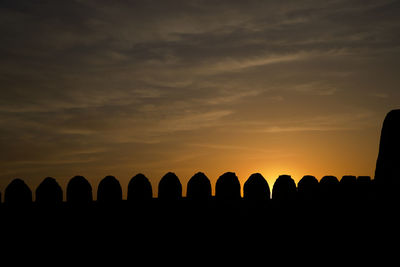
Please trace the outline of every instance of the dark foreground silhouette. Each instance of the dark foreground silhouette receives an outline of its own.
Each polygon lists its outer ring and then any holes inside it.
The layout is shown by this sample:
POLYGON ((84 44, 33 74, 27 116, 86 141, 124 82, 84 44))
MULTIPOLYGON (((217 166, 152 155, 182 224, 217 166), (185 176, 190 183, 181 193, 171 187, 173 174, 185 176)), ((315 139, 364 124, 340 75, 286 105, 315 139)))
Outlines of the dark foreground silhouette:
POLYGON ((207 201, 211 199, 211 192, 212 190, 210 181, 207 176, 203 173, 202 172, 198 172, 190 179, 187 185, 187 198, 193 201, 207 201))
MULTIPOLYGON (((31 189, 20 179, 14 179, 4 191, 4 201, 0 206, 0 221, 4 232, 10 235, 10 240, 33 240, 44 242, 49 246, 71 244, 82 249, 107 247, 109 252, 122 243, 139 248, 152 247, 153 251, 167 251, 170 256, 175 254, 173 247, 178 245, 181 250, 189 248, 198 252, 201 246, 222 246, 225 250, 244 243, 248 249, 253 245, 262 246, 269 253, 275 248, 295 246, 297 250, 307 253, 304 244, 308 244, 308 251, 323 253, 321 247, 329 248, 338 242, 343 248, 352 243, 352 248, 361 248, 368 252, 375 243, 384 248, 386 243, 379 239, 386 236, 396 236, 400 223, 398 213, 400 209, 400 130, 400 114, 398 110, 388 113, 383 125, 375 178, 347 175, 339 178, 327 175, 319 181, 314 176, 306 175, 297 183, 288 175, 280 175, 271 186, 260 173, 252 174, 243 185, 243 198, 241 194, 241 185, 235 173, 227 171, 216 180, 214 197, 212 193, 212 186, 206 174, 199 172, 188 180, 186 198, 182 194, 182 185, 179 179, 172 171, 163 176, 158 185, 158 196, 154 198, 151 184, 144 174, 138 174, 130 180, 127 190, 127 200, 122 199, 122 187, 116 177, 108 176, 101 180, 97 188, 97 200, 93 200, 92 186, 83 176, 72 177, 66 188, 66 201, 63 201, 63 190, 54 178, 48 177, 36 188, 34 202, 31 189), (154 244, 159 245, 159 249, 154 248, 154 244)), ((141 250, 134 250, 137 256, 141 254, 141 250)))
POLYGON ((146 176, 139 174, 133 177, 128 185, 128 196, 126 201, 122 199, 122 189, 118 180, 113 176, 107 176, 100 181, 97 188, 97 200, 93 201, 92 187, 86 178, 82 176, 72 177, 67 186, 66 202, 63 202, 63 191, 55 179, 50 177, 45 178, 36 189, 36 199, 33 203, 31 189, 19 178, 15 179, 7 186, 2 207, 6 209, 56 207, 88 208, 110 204, 120 206, 133 204, 138 205, 147 205, 151 203, 171 202, 176 203, 215 203, 221 202, 235 204, 242 203, 264 203, 270 205, 288 205, 303 206, 316 204, 338 206, 357 202, 365 205, 380 201, 377 186, 369 176, 355 176, 347 175, 342 177, 340 181, 334 176, 324 176, 319 182, 314 176, 306 175, 300 180, 297 186, 294 180, 288 175, 280 175, 273 184, 271 197, 269 184, 261 174, 257 173, 251 175, 244 184, 243 191, 243 197, 241 197, 241 186, 238 178, 234 172, 226 172, 218 178, 215 188, 216 196, 211 195, 212 188, 209 178, 202 172, 197 173, 187 182, 187 197, 182 197, 182 185, 176 174, 170 172, 163 176, 158 185, 158 198, 152 198, 152 186, 146 176))
POLYGON ((63 200, 63 193, 62 189, 54 178, 50 177, 46 177, 42 182, 37 188, 36 191, 36 202, 38 205, 45 206, 60 206, 63 200))
POLYGON ((383 123, 379 148, 379 152, 375 172, 375 181, 380 198, 386 198, 386 201, 399 201, 400 194, 398 192, 398 188, 400 185, 400 110, 392 110, 387 115, 383 123))

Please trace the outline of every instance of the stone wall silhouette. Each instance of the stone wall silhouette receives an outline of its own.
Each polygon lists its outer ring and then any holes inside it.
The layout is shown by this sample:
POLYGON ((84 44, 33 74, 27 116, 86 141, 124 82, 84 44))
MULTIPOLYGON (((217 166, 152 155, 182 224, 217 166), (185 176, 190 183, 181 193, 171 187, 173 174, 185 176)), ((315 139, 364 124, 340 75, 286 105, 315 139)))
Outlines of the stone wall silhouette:
MULTIPOLYGON (((281 175, 277 178, 272 187, 272 196, 269 184, 261 174, 257 173, 252 174, 245 182, 243 188, 243 198, 241 194, 241 185, 238 178, 234 172, 226 172, 217 179, 215 186, 215 196, 211 195, 212 188, 209 178, 202 172, 197 173, 187 182, 187 197, 182 197, 182 185, 175 173, 170 172, 163 176, 158 185, 158 197, 153 197, 151 184, 145 175, 138 174, 132 178, 128 185, 127 202, 133 202, 148 201, 156 198, 161 201, 178 200, 184 199, 196 201, 208 201, 214 199, 218 201, 227 201, 244 200, 253 202, 272 201, 277 203, 286 202, 308 202, 319 201, 334 204, 343 201, 352 202, 377 198, 374 194, 376 183, 368 176, 343 176, 340 181, 334 176, 324 176, 319 182, 314 176, 306 175, 297 183, 288 175, 281 175)), ((122 201, 122 189, 120 183, 114 176, 107 176, 99 182, 97 189, 97 201, 93 200, 92 186, 84 176, 74 176, 68 183, 66 190, 66 203, 73 205, 85 205, 95 202, 106 204, 118 203, 122 201)), ((56 205, 63 202, 63 191, 56 180, 51 177, 46 177, 35 190, 36 197, 35 205, 56 205)), ((27 206, 33 203, 32 191, 21 178, 16 178, 7 187, 4 194, 4 204, 11 206, 27 206)))
MULTIPOLYGON (((398 168, 400 164, 398 150, 398 126, 389 126, 385 120, 375 177, 346 175, 342 177, 331 176, 317 177, 306 175, 296 183, 288 174, 280 176, 271 184, 259 173, 252 174, 242 185, 235 172, 228 172, 221 175, 213 186, 205 173, 196 173, 188 180, 186 197, 182 195, 182 182, 173 172, 165 174, 158 184, 158 196, 153 195, 152 185, 144 174, 137 174, 129 181, 127 199, 122 199, 121 186, 117 178, 112 176, 104 177, 97 186, 97 192, 93 192, 91 183, 84 176, 76 176, 70 179, 65 189, 61 188, 56 179, 47 176, 34 191, 21 179, 15 179, 5 188, 0 206, 0 223, 3 227, 2 242, 21 256, 30 254, 24 252, 37 249, 41 261, 44 257, 58 258, 54 251, 65 253, 57 259, 68 259, 76 253, 75 262, 81 262, 83 253, 91 260, 98 257, 102 261, 107 255, 114 259, 124 254, 129 256, 129 262, 146 262, 139 257, 144 255, 147 260, 175 257, 175 264, 185 256, 192 263, 201 259, 208 259, 208 263, 215 262, 215 255, 221 255, 224 263, 242 258, 249 264, 256 253, 263 257, 252 262, 264 262, 276 254, 281 259, 291 259, 299 264, 300 258, 306 258, 308 264, 314 259, 341 259, 336 262, 349 262, 349 254, 353 255, 357 264, 363 258, 370 262, 371 255, 377 255, 382 259, 392 251, 399 224, 398 213, 400 194, 398 168), (249 251, 248 256, 243 257, 243 250, 249 251), (396 131, 395 136, 387 131, 396 131), (211 194, 214 185, 215 197, 211 194), (153 258, 148 258, 149 250, 153 258)), ((392 112, 388 120, 393 125, 394 116, 392 112)), ((400 125, 397 118, 395 124, 400 125)))

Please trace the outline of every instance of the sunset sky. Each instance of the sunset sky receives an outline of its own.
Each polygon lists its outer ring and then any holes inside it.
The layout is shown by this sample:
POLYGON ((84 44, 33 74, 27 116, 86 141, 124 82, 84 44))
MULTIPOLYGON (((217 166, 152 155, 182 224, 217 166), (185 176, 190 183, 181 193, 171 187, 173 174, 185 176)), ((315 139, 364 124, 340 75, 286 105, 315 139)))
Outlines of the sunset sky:
POLYGON ((99 181, 107 175, 114 175, 121 183, 125 198, 129 179, 141 171, 152 183, 155 197, 159 180, 168 171, 175 172, 181 181, 185 192, 188 179, 199 170, 210 178, 214 190, 216 179, 226 171, 236 172, 242 184, 252 173, 259 172, 268 180, 270 188, 279 174, 289 174, 298 182, 306 173, 321 178, 325 175, 374 175, 380 132, 385 113, 400 106, 400 2, 387 0, 277 1, 246 0, 228 1, 173 0, 111 1, 70 0, 66 1, 29 1, 1 0, 0 8, 0 192, 15 178, 21 178, 34 190, 46 176, 55 177, 64 190, 69 178, 83 174, 91 183, 95 194, 99 181))

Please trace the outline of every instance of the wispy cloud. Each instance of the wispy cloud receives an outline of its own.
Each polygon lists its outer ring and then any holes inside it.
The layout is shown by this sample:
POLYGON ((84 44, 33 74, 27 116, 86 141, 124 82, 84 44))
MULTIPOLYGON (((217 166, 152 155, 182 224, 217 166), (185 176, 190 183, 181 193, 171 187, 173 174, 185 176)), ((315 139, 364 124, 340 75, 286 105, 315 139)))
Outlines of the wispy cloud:
POLYGON ((376 92, 378 93, 372 93, 368 94, 370 95, 377 98, 386 99, 390 96, 389 95, 388 93, 382 93, 376 92))
POLYGON ((307 57, 307 53, 303 52, 299 52, 294 54, 272 55, 260 55, 250 58, 245 58, 241 59, 237 58, 228 58, 207 66, 204 70, 207 73, 214 73, 223 72, 238 71, 249 68, 263 66, 267 65, 280 63, 291 62, 303 59, 307 57))
POLYGON ((184 131, 193 130, 197 129, 210 127, 219 125, 221 120, 225 117, 230 115, 234 112, 230 110, 218 110, 214 111, 210 111, 201 113, 192 112, 172 117, 167 118, 163 120, 161 120, 157 128, 158 131, 163 132, 167 132, 184 131))
POLYGON ((226 95, 220 96, 213 96, 208 98, 204 100, 204 103, 212 105, 218 105, 222 104, 231 103, 246 97, 254 97, 262 93, 262 90, 255 90, 249 89, 251 90, 236 91, 238 90, 232 91, 234 90, 228 91, 226 91, 222 92, 226 95))
POLYGON ((358 130, 373 126, 375 122, 374 113, 366 111, 360 111, 362 112, 346 113, 327 115, 321 115, 294 120, 289 120, 277 122, 261 122, 255 123, 247 122, 246 132, 269 133, 274 134, 278 133, 313 132, 344 131, 358 130))
POLYGON ((278 152, 276 150, 268 149, 257 148, 246 146, 230 145, 222 144, 202 143, 190 143, 186 145, 197 147, 210 149, 217 150, 245 151, 249 152, 253 152, 266 153, 266 154, 270 153, 274 153, 278 152))
POLYGON ((270 133, 274 133, 295 132, 299 132, 320 131, 339 131, 355 129, 356 128, 346 127, 339 127, 319 126, 305 126, 293 127, 287 126, 289 127, 276 126, 272 126, 258 131, 260 131, 261 132, 270 133))
POLYGON ((326 96, 330 96, 335 94, 335 93, 339 90, 331 85, 328 85, 324 84, 321 82, 313 82, 309 83, 302 84, 296 85, 294 85, 293 90, 302 93, 311 95, 326 96))
MULTIPOLYGON (((192 144, 190 148, 220 150, 227 154, 231 151, 269 153, 261 146, 248 147, 238 136, 244 132, 249 139, 275 134, 274 138, 285 138, 278 133, 345 131, 366 128, 376 125, 375 113, 396 106, 399 98, 397 67, 399 61, 400 25, 398 1, 387 0, 377 1, 252 1, 211 0, 127 1, 47 1, 45 6, 27 0, 13 1, 6 0, 0 3, 0 87, 0 159, 15 166, 30 165, 32 172, 47 165, 63 164, 78 168, 80 163, 116 166, 124 158, 125 169, 130 168, 129 161, 134 161, 135 166, 150 164, 158 151, 169 151, 180 143, 192 144), (233 142, 203 144, 192 140, 203 140, 205 134, 215 141, 224 130, 238 138, 233 142)), ((159 156, 160 165, 182 160, 171 154, 159 156)))

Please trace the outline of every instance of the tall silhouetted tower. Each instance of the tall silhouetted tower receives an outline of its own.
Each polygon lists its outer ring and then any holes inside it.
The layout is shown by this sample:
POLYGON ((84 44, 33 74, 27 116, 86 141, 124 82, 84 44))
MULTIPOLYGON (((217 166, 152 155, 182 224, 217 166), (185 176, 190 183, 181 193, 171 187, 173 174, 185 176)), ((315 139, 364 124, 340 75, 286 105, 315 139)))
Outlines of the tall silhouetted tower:
POLYGON ((375 178, 376 182, 380 184, 391 185, 400 185, 400 110, 391 110, 386 116, 384 120, 382 128, 379 148, 379 152, 377 160, 375 174, 375 178))

